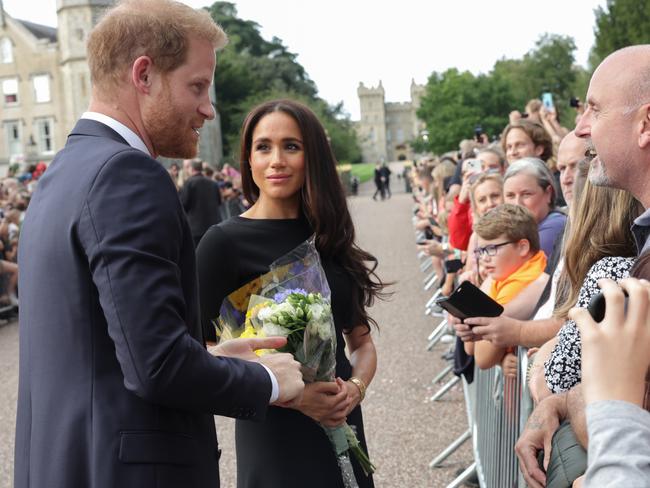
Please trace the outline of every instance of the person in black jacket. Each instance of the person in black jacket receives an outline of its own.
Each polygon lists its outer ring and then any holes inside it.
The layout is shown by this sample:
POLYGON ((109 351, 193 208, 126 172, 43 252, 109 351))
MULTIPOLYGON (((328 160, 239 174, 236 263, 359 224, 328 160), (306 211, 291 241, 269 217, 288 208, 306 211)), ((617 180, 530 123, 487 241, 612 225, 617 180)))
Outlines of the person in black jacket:
POLYGON ((220 216, 219 207, 221 204, 221 196, 217 183, 204 176, 202 172, 203 168, 202 160, 196 159, 192 161, 191 170, 191 177, 186 181, 181 189, 180 196, 181 201, 186 213, 195 245, 196 246, 206 231, 213 225, 217 224, 221 221, 220 216))

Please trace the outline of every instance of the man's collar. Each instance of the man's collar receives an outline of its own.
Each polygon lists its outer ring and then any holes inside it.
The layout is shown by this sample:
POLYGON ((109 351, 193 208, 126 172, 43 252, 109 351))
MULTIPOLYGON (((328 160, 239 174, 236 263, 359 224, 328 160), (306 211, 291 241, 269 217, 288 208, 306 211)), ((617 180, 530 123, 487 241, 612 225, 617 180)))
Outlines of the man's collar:
POLYGON ((635 219, 632 227, 632 231, 636 242, 639 255, 650 248, 650 231, 650 209, 646 209, 640 216, 635 219))
POLYGON ((113 118, 98 112, 84 112, 81 117, 81 119, 87 119, 99 122, 109 127, 119 134, 130 146, 143 152, 151 156, 151 154, 143 141, 135 132, 125 125, 113 118))

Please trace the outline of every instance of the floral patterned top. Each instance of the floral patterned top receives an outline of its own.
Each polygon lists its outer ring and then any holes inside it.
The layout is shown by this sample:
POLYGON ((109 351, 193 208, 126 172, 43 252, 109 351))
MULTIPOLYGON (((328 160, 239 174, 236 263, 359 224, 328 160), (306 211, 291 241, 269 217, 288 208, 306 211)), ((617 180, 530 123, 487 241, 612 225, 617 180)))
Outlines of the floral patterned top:
MULTIPOLYGON (((545 365, 545 377, 548 388, 554 393, 558 393, 568 390, 581 382, 581 345, 579 329, 573 320, 567 320, 558 333, 558 341, 545 365)), ((605 257, 596 262, 589 270, 581 288, 576 306, 584 309, 589 305, 591 298, 600 292, 597 281, 603 278, 607 278, 618 281, 628 277, 631 268, 636 258, 610 257, 605 257)))

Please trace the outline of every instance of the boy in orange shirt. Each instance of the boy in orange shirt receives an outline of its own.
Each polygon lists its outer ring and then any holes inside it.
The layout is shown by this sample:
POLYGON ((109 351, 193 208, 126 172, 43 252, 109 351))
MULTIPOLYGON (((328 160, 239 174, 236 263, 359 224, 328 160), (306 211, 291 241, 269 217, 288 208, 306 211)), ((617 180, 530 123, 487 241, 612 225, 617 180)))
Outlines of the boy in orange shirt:
MULTIPOLYGON (((540 249, 538 229, 535 219, 527 209, 521 206, 509 204, 504 204, 491 210, 478 220, 474 225, 478 240, 474 253, 488 277, 480 288, 500 304, 504 306, 514 298, 527 286, 538 279, 544 272, 546 264, 546 256, 540 249)), ((474 353, 476 364, 482 369, 487 369, 498 364, 503 364, 505 374, 516 374, 516 356, 507 348, 496 347, 488 341, 482 340, 475 343, 466 342, 466 351, 470 354, 474 353)))

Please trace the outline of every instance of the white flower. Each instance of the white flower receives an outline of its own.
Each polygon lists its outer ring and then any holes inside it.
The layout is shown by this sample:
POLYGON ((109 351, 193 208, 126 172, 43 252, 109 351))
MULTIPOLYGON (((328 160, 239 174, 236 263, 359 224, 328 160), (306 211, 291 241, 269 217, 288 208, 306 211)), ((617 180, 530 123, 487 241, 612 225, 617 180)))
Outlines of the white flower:
POLYGON ((308 326, 310 330, 309 331, 312 336, 319 336, 321 340, 326 340, 331 338, 331 324, 329 320, 323 321, 311 321, 308 326))
POLYGON ((275 324, 271 322, 265 322, 262 327, 262 330, 265 336, 270 337, 274 336, 287 337, 289 334, 289 330, 279 325, 275 324))
POLYGON ((318 324, 318 334, 321 338, 323 340, 327 340, 327 339, 331 338, 331 326, 329 321, 324 321, 318 324))
POLYGON ((266 321, 270 318, 273 313, 271 307, 265 307, 258 311, 257 318, 262 322, 266 321))
POLYGON ((281 312, 285 312, 291 314, 295 313, 294 312, 294 308, 291 304, 287 302, 283 302, 274 307, 274 313, 278 314, 281 312))
POLYGON ((324 307, 320 304, 311 304, 310 303, 309 308, 312 314, 312 320, 317 321, 321 320, 322 317, 324 312, 324 307))

